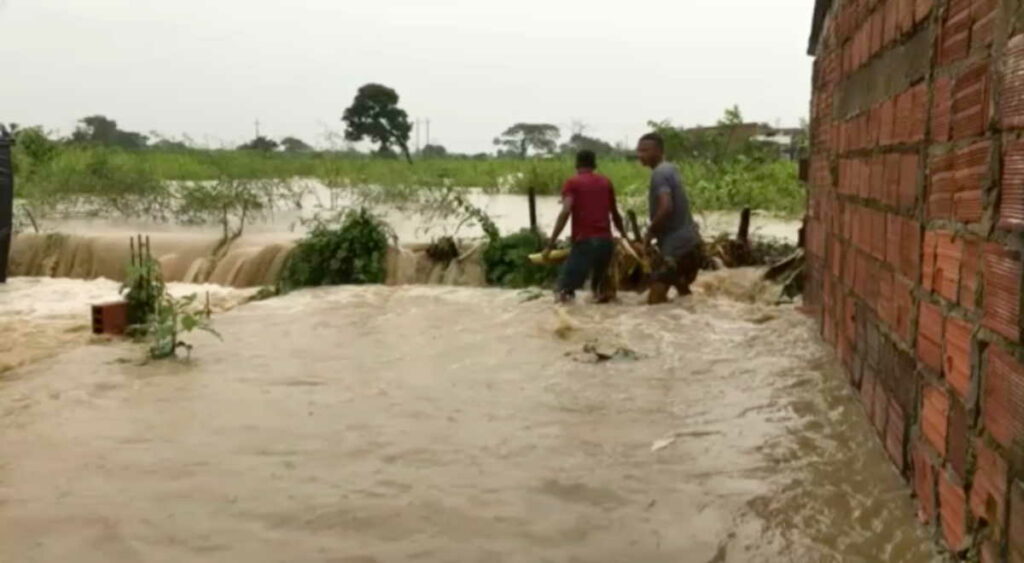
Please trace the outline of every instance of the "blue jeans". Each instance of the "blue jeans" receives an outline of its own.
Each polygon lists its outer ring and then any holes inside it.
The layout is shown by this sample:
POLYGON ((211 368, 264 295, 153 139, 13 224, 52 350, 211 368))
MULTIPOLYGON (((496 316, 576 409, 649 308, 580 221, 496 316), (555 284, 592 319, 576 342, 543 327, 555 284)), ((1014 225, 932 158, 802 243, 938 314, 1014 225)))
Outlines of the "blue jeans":
POLYGON ((591 279, 592 290, 595 294, 600 293, 601 285, 605 279, 613 256, 614 244, 612 238, 596 237, 574 242, 566 262, 564 263, 558 283, 558 290, 561 294, 571 296, 585 284, 588 274, 591 279))

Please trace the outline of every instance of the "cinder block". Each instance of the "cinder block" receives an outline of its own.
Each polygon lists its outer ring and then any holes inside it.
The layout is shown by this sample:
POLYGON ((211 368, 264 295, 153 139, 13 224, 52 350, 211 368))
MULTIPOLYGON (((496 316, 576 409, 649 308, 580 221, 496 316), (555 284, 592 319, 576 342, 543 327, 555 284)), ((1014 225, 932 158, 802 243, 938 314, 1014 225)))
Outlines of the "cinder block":
POLYGON ((1009 469, 1008 464, 996 451, 985 445, 983 440, 975 440, 976 468, 973 478, 973 483, 970 493, 970 504, 971 510, 975 517, 999 528, 1004 529, 1006 525, 1006 501, 1009 469))
POLYGON ((899 187, 897 197, 896 205, 900 211, 904 213, 911 212, 915 208, 917 195, 917 186, 919 163, 919 156, 913 153, 903 154, 900 158, 899 187))
POLYGON ((934 291, 934 283, 936 263, 937 235, 936 231, 925 231, 922 247, 922 267, 921 284, 923 289, 930 291, 934 291))
POLYGON ((963 241, 950 233, 940 232, 936 234, 937 239, 935 277, 933 283, 936 292, 947 300, 956 303, 959 297, 959 287, 961 264, 963 257, 963 241))
POLYGON ((901 274, 909 279, 919 279, 919 274, 921 255, 921 229, 919 224, 915 221, 906 219, 902 219, 900 232, 901 240, 900 259, 898 269, 901 274))
POLYGON ((884 158, 884 198, 881 199, 888 205, 894 207, 898 205, 901 177, 901 155, 898 153, 891 153, 879 158, 884 158))
POLYGON ((995 243, 989 243, 984 246, 984 268, 983 325, 1014 341, 1018 340, 1020 336, 1019 322, 1020 314, 1020 292, 1022 269, 1019 256, 995 243))
POLYGON ((954 218, 961 221, 968 222, 980 221, 982 216, 981 194, 988 172, 991 148, 991 141, 980 141, 956 151, 954 159, 956 191, 954 199, 954 218))
POLYGON ((969 2, 961 8, 956 7, 957 2, 952 2, 947 12, 947 19, 940 31, 939 60, 939 65, 948 65, 963 59, 967 56, 970 48, 970 41, 971 21, 969 7, 969 2))
POLYGON ((963 405, 956 397, 949 399, 949 410, 947 432, 947 449, 946 456, 949 467, 956 475, 960 482, 966 482, 967 474, 968 426, 967 414, 963 405))
POLYGON ((955 163, 955 153, 948 153, 932 157, 929 172, 930 180, 928 188, 928 219, 947 219, 952 217, 953 196, 956 190, 955 163))
POLYGON ((949 406, 949 399, 944 390, 934 385, 928 385, 923 389, 922 396, 921 425, 923 435, 940 456, 944 457, 946 453, 946 442, 948 426, 949 406))
POLYGON ((1024 439, 1024 367, 1008 352, 998 345, 993 344, 987 347, 983 397, 981 409, 985 428, 993 438, 1005 448, 1011 448, 1019 440, 1024 439))
POLYGON ((122 335, 126 332, 128 325, 128 320, 127 303, 124 301, 119 301, 94 305, 91 307, 92 315, 92 330, 94 334, 122 335))
POLYGON ((972 311, 977 308, 977 290, 982 259, 982 243, 975 239, 964 239, 964 246, 963 259, 961 264, 960 289, 959 301, 962 306, 972 311))

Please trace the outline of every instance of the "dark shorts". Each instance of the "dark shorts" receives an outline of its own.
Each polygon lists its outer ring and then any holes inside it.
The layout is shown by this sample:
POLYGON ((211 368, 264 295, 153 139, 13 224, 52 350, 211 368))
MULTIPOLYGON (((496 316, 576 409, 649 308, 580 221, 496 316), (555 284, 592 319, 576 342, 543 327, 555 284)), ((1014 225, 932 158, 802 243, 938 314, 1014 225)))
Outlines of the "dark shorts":
POLYGON ((569 255, 562 268, 557 288, 560 293, 572 295, 577 290, 583 287, 589 275, 593 291, 598 294, 601 285, 607 274, 613 256, 614 244, 612 238, 590 238, 574 242, 569 255))
POLYGON ((703 245, 700 244, 678 257, 668 256, 661 256, 658 261, 654 270, 653 277, 654 281, 671 285, 680 285, 688 289, 695 280, 704 262, 703 245))

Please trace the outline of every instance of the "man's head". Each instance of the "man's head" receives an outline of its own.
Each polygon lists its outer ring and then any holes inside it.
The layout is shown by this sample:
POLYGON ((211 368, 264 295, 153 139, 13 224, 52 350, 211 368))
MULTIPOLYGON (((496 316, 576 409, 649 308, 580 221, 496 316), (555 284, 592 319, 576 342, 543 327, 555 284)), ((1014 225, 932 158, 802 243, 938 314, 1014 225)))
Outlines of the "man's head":
POLYGON ((593 170, 597 168, 596 155, 592 150, 580 150, 576 156, 576 167, 578 170, 585 169, 593 170))
POLYGON ((637 152, 638 158, 643 165, 653 168, 662 162, 664 155, 664 141, 661 135, 654 133, 648 133, 641 137, 637 147, 637 152))

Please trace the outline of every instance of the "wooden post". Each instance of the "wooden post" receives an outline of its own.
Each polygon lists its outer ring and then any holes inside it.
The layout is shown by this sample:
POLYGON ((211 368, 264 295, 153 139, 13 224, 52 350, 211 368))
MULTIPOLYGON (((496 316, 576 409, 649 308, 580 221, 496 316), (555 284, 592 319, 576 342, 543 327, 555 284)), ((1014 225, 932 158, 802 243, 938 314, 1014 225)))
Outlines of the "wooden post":
POLYGON ((531 185, 528 190, 529 215, 531 232, 539 236, 539 232, 537 220, 536 205, 536 199, 535 188, 531 185))
POLYGON ((14 183, 11 152, 11 147, 14 141, 3 130, 0 134, 0 283, 5 283, 7 278, 9 255, 13 230, 13 197, 14 183))
POLYGON ((749 233, 751 217, 751 212, 750 208, 744 208, 741 213, 741 217, 737 239, 745 245, 749 243, 749 233))

